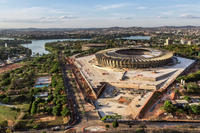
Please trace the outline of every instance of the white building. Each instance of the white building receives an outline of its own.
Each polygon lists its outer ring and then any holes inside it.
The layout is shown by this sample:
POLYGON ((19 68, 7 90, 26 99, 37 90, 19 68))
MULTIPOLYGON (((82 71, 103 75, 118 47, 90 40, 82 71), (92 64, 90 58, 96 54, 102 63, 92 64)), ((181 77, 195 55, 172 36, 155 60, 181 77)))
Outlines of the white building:
POLYGON ((167 40, 166 38, 166 41, 164 45, 167 46, 173 44, 173 39, 172 41, 169 37, 167 40))

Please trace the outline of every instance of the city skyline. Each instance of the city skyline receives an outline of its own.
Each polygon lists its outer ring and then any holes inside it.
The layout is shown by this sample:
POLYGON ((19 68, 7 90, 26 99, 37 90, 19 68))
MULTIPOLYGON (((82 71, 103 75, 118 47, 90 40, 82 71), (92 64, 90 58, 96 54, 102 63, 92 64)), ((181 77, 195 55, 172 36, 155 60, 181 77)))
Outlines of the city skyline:
POLYGON ((99 0, 93 1, 95 0, 56 0, 58 1, 52 0, 0 0, 0 28, 27 28, 31 27, 38 28, 98 28, 119 26, 120 27, 126 27, 139 26, 144 27, 167 26, 180 26, 189 25, 200 26, 200 14, 199 16, 200 11, 199 7, 200 3, 195 0, 166 0, 155 0, 151 1, 147 0, 140 1, 140 0, 99 0))

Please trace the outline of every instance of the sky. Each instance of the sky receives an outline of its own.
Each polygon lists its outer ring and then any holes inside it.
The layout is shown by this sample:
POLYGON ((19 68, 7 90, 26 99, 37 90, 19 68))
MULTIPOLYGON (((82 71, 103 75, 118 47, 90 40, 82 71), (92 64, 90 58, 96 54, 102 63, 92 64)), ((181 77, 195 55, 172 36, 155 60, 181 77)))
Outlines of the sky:
POLYGON ((90 28, 113 27, 117 26, 122 27, 131 27, 136 26, 143 27, 166 26, 180 26, 189 25, 200 26, 200 0, 0 0, 0 28, 66 28, 90 28))

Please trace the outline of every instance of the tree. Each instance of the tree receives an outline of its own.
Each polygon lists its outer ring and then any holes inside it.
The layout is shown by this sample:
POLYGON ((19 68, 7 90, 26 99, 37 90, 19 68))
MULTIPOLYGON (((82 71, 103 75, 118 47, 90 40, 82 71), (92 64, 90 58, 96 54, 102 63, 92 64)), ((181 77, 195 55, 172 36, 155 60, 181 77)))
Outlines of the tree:
POLYGON ((49 102, 53 100, 53 95, 50 94, 48 97, 47 101, 49 102))
POLYGON ((53 107, 52 114, 55 116, 59 116, 61 112, 61 106, 62 105, 58 104, 57 105, 53 107))
POLYGON ((192 99, 188 96, 184 96, 184 98, 183 99, 188 101, 188 102, 192 99))
POLYGON ((31 112, 31 114, 35 114, 37 112, 37 108, 38 102, 36 101, 34 101, 32 105, 31 112))
POLYGON ((118 121, 116 120, 112 123, 114 128, 117 128, 119 125, 118 121))
POLYGON ((189 82, 187 85, 187 92, 190 93, 196 93, 200 92, 200 90, 198 84, 194 82, 189 82))
POLYGON ((1 83, 1 86, 5 86, 9 85, 11 81, 10 78, 6 78, 8 79, 4 79, 1 83))
POLYGON ((110 126, 108 124, 104 127, 109 128, 110 126))
POLYGON ((2 79, 6 79, 10 77, 10 73, 3 73, 1 77, 2 79))
POLYGON ((62 116, 68 116, 70 112, 68 108, 66 107, 68 106, 64 106, 63 110, 61 112, 62 116))
POLYGON ((0 133, 2 132, 3 133, 5 132, 7 127, 8 127, 8 121, 3 121, 1 122, 0 123, 0 133))
POLYGON ((47 113, 50 114, 52 113, 52 108, 51 107, 47 107, 46 110, 47 113))
POLYGON ((171 102, 172 101, 165 101, 164 106, 164 110, 167 112, 171 113, 175 111, 175 107, 174 106, 171 102))
POLYGON ((5 103, 9 103, 10 101, 10 97, 9 96, 5 96, 7 97, 3 98, 2 102, 5 103))
POLYGON ((194 114, 200 114, 200 106, 198 105, 191 105, 190 107, 191 109, 194 114))
POLYGON ((0 122, 0 128, 4 128, 8 126, 8 121, 4 121, 0 122))

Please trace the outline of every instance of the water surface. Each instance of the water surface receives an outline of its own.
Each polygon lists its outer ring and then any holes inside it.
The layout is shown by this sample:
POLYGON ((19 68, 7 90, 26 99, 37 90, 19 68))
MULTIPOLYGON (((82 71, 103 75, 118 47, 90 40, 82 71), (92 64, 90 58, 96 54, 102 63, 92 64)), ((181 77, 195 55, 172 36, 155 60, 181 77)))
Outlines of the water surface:
POLYGON ((89 39, 49 39, 47 40, 32 40, 32 43, 28 44, 22 44, 22 46, 26 47, 32 50, 32 55, 34 55, 38 53, 41 55, 50 53, 46 50, 45 49, 45 44, 47 43, 61 41, 71 41, 86 40, 91 40, 89 39))
POLYGON ((123 37, 122 39, 135 40, 150 40, 151 38, 151 36, 130 36, 128 37, 123 37))

